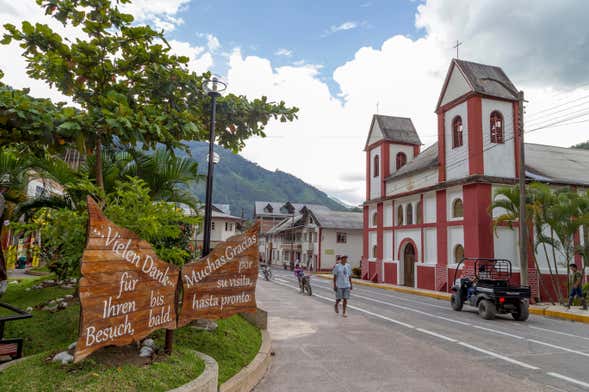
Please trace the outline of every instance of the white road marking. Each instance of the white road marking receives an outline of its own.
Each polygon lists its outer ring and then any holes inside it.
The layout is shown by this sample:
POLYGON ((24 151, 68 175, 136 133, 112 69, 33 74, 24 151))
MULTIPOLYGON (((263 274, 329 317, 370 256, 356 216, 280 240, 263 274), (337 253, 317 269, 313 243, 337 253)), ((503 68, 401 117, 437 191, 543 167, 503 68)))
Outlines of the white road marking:
POLYGON ((417 328, 416 330, 423 333, 451 342, 455 343, 458 341, 441 334, 435 333, 435 332, 420 328, 417 328))
POLYGON ((580 339, 589 340, 589 337, 585 337, 569 333, 543 328, 532 326, 528 326, 529 328, 553 333, 571 337, 580 338, 580 339))
MULTIPOLYGON (((417 328, 410 324, 398 321, 366 310, 355 306, 348 305, 348 308, 373 316, 410 329, 414 329, 420 332, 451 342, 456 343, 462 346, 470 349, 521 367, 532 370, 541 370, 540 368, 521 361, 495 353, 467 343, 456 340, 441 334, 436 333, 432 331, 420 328, 417 328)), ((547 371, 547 375, 587 388, 589 388, 589 383, 556 373, 547 371)), ((579 354, 589 357, 589 354, 538 341, 531 339, 527 339, 528 341, 579 354)), ((499 331, 492 330, 479 326, 473 325, 473 327, 494 332, 505 334, 509 336, 520 338, 519 336, 509 334, 499 331)), ((299 291, 298 287, 293 286, 275 281, 275 283, 299 291)), ((335 303, 334 299, 315 294, 314 296, 335 303)))
POLYGON ((524 339, 524 337, 512 334, 498 330, 493 329, 480 326, 476 325, 473 325, 473 327, 479 329, 502 335, 509 336, 518 339, 524 339))
POLYGON ((276 281, 279 281, 285 283, 289 283, 288 281, 280 278, 275 278, 276 281))
POLYGON ((539 370, 539 368, 529 364, 498 354, 463 342, 458 342, 459 345, 466 347, 493 357, 531 370, 539 370))
POLYGON ((586 388, 589 388, 589 383, 572 378, 562 375, 558 373, 550 372, 548 372, 547 375, 572 383, 582 386, 586 388))
POLYGON ((532 339, 526 339, 530 342, 536 343, 542 345, 568 352, 587 357, 589 357, 589 353, 587 353, 575 350, 560 346, 551 344, 536 340, 532 339))

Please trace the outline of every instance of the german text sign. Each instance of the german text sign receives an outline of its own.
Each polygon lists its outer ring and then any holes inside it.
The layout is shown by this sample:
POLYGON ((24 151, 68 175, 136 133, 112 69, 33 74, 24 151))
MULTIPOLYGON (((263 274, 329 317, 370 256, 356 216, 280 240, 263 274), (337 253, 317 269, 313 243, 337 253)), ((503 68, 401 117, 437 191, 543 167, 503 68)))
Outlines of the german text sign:
POLYGON ((259 265, 258 240, 258 233, 259 225, 257 224, 244 233, 230 238, 225 242, 217 245, 209 255, 194 262, 185 264, 182 269, 181 274, 183 289, 183 301, 178 326, 182 326, 195 319, 216 319, 228 317, 237 313, 256 311, 255 291, 259 265))
POLYGON ((89 220, 88 224, 87 243, 82 257, 80 287, 80 300, 81 308, 80 331, 75 354, 75 362, 81 360, 100 348, 112 345, 126 345, 144 338, 157 329, 165 328, 172 329, 176 328, 177 315, 176 311, 177 297, 176 292, 180 270, 175 266, 158 259, 151 245, 132 232, 114 224, 105 217, 96 203, 92 198, 88 198, 89 220))

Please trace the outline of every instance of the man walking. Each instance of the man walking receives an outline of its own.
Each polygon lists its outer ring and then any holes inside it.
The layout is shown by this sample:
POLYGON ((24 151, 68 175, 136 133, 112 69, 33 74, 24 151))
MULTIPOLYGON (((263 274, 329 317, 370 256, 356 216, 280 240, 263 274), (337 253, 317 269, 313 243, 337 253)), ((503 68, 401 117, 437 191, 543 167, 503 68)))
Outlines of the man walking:
POLYGON ((586 300, 583 295, 582 290, 582 275, 577 269, 577 267, 575 263, 569 265, 571 274, 570 281, 570 288, 568 308, 570 308, 576 295, 581 299, 581 304, 584 310, 587 310, 586 300))
POLYGON ((347 256, 343 255, 340 259, 340 262, 333 267, 333 286, 336 293, 335 312, 339 315, 339 304, 343 299, 343 309, 342 316, 347 317, 346 309, 348 300, 352 289, 351 266, 347 262, 347 256))

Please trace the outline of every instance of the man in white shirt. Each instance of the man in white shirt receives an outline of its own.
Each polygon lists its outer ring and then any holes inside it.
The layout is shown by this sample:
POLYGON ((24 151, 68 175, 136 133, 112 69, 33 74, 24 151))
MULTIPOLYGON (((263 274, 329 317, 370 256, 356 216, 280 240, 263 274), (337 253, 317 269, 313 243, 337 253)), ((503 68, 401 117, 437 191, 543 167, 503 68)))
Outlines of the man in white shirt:
POLYGON ((347 317, 346 309, 348 300, 352 289, 351 266, 347 262, 347 256, 343 255, 340 260, 340 263, 336 264, 333 269, 333 286, 336 293, 335 312, 339 315, 339 304, 343 299, 343 309, 342 316, 347 317))

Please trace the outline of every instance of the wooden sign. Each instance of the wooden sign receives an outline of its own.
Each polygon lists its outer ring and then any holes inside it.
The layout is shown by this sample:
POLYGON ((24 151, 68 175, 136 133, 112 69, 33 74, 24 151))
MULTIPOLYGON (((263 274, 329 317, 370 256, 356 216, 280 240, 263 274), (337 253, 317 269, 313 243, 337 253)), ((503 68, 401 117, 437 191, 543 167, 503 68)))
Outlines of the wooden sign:
POLYGON ((176 328, 177 314, 176 310, 179 269, 175 266, 158 259, 151 245, 132 232, 114 224, 105 217, 94 200, 88 197, 89 220, 88 224, 87 243, 82 257, 80 287, 79 291, 81 307, 80 330, 75 355, 75 363, 102 347, 113 345, 119 346, 126 345, 144 338, 157 329, 165 328, 172 329, 176 328))
POLYGON ((183 291, 183 298, 182 309, 177 326, 182 326, 195 319, 216 319, 228 317, 237 313, 256 311, 255 291, 259 265, 258 237, 259 225, 258 223, 243 234, 231 237, 225 242, 216 246, 209 255, 196 261, 184 265, 181 272, 183 291))

